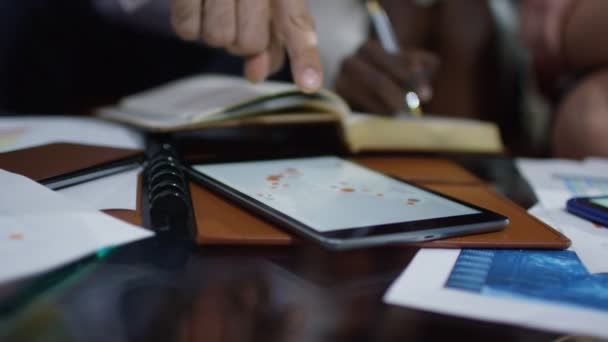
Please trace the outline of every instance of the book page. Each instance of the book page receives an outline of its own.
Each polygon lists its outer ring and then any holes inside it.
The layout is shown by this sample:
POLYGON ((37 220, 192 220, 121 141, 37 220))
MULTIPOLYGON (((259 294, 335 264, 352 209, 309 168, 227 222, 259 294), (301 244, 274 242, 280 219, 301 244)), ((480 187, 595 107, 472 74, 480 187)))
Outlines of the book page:
POLYGON ((162 120, 163 117, 176 117, 187 120, 195 116, 200 117, 216 113, 228 107, 256 98, 265 94, 262 89, 251 86, 243 81, 237 81, 233 79, 213 78, 206 78, 202 79, 188 79, 184 81, 171 83, 165 86, 125 98, 120 104, 121 108, 131 112, 137 112, 138 115, 155 117, 162 120))
POLYGON ((251 116, 300 114, 310 112, 318 117, 321 113, 338 121, 350 111, 347 105, 336 95, 326 90, 313 94, 304 94, 291 83, 267 82, 259 84, 252 84, 240 78, 204 75, 181 80, 138 94, 127 97, 116 107, 103 108, 97 112, 103 117, 128 123, 152 130, 175 130, 201 127, 214 122, 238 119, 251 116))
POLYGON ((408 151, 455 152, 492 153, 502 153, 503 147, 499 130, 496 124, 477 120, 434 116, 412 117, 390 117, 359 113, 353 113, 345 123, 345 136, 352 152, 371 151, 408 151))

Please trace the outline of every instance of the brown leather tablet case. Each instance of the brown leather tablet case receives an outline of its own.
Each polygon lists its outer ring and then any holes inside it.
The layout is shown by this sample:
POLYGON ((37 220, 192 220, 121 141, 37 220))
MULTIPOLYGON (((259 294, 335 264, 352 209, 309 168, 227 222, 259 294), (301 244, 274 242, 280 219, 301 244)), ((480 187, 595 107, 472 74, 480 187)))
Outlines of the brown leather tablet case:
MULTIPOLYGON (((493 191, 490 187, 461 167, 447 160, 435 158, 411 158, 395 156, 396 157, 365 157, 352 159, 376 170, 398 177, 494 211, 509 217, 511 223, 502 231, 443 239, 423 243, 418 246, 453 248, 521 248, 562 249, 570 246, 570 241, 564 236, 528 214, 525 210, 493 191)), ((197 225, 196 241, 203 245, 287 245, 298 241, 297 237, 243 209, 197 184, 191 182, 190 187, 197 225)), ((0 168, 21 174, 39 180, 72 172, 114 160, 136 155, 142 151, 76 144, 57 143, 0 154, 0 168)), ((111 210, 107 212, 117 217, 135 224, 141 224, 141 208, 136 212, 125 210, 111 210)))
POLYGON ((37 181, 42 181, 100 166, 109 163, 115 162, 142 155, 142 150, 126 149, 92 145, 68 143, 59 142, 48 144, 2 153, 0 153, 0 168, 15 173, 20 174, 37 181))
MULTIPOLYGON (((461 167, 447 160, 437 159, 395 157, 388 158, 375 157, 354 158, 354 160, 382 172, 414 182, 431 189, 491 210, 509 217, 510 222, 504 230, 496 232, 464 236, 426 242, 417 245, 423 247, 460 248, 519 248, 562 249, 570 246, 570 240, 560 233, 531 216, 524 209, 490 189, 490 187, 461 167)), ((191 184, 190 188, 198 228, 197 243, 205 245, 224 244, 222 245, 286 245, 296 242, 298 238, 285 231, 196 184, 191 184)))

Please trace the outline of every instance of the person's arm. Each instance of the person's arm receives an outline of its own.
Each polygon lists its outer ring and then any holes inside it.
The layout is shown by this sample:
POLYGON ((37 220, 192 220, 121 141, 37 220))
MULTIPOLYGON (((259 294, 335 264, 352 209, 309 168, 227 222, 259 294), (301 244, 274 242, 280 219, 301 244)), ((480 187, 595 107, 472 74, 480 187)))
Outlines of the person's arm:
POLYGON ((605 43, 605 37, 608 33, 608 21, 604 20, 608 12, 608 1, 602 0, 523 0, 520 9, 521 36, 525 44, 531 51, 537 68, 543 73, 559 74, 565 71, 571 71, 576 72, 608 65, 608 47, 605 43))
POLYGON ((608 11, 608 1, 602 0, 523 0, 521 10, 521 30, 523 39, 533 55, 537 72, 543 73, 552 72, 554 78, 568 72, 578 74, 576 81, 560 97, 554 115, 554 123, 552 129, 552 152, 555 156, 563 158, 583 158, 589 156, 608 156, 608 145, 604 143, 605 132, 608 127, 608 96, 608 47, 603 43, 608 32, 608 22, 604 19, 608 11))
POLYGON ((574 3, 568 16, 564 21, 563 34, 563 52, 565 61, 568 67, 577 70, 585 70, 608 66, 608 46, 605 41, 608 34, 608 1, 602 0, 579 0, 574 3))
POLYGON ((312 18, 305 0, 254 0, 248 1, 226 0, 172 0, 172 22, 176 31, 182 38, 190 40, 202 39, 209 45, 226 49, 234 54, 246 57, 245 76, 252 81, 261 81, 283 65, 285 49, 290 59, 293 77, 296 83, 303 91, 314 92, 322 86, 323 73, 317 48, 317 39, 312 18))

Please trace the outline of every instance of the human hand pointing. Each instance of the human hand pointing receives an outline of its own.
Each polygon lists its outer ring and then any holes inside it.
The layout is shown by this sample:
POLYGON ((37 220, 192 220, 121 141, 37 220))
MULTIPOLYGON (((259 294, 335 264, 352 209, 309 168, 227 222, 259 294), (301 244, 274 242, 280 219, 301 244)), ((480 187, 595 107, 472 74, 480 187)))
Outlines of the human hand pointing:
POLYGON ((284 62, 285 50, 290 59, 293 78, 298 86, 305 92, 316 92, 322 85, 323 73, 317 46, 317 38, 314 27, 314 23, 305 0, 172 0, 172 23, 177 34, 184 39, 191 40, 200 39, 211 46, 226 49, 233 54, 245 57, 244 75, 250 80, 256 82, 261 81, 281 68, 284 62))

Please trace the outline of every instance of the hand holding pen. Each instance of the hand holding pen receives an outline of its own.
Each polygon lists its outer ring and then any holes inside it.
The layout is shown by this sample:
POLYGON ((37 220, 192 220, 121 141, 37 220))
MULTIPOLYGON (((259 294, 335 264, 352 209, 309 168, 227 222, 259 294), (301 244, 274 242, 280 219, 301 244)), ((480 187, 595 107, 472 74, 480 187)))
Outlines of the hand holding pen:
POLYGON ((368 8, 377 37, 369 40, 352 56, 344 60, 335 85, 336 91, 358 110, 373 113, 393 115, 405 111, 413 115, 418 115, 422 114, 421 105, 431 99, 433 95, 431 81, 439 65, 439 59, 433 54, 421 49, 401 49, 386 14, 379 6, 370 5, 368 8))

